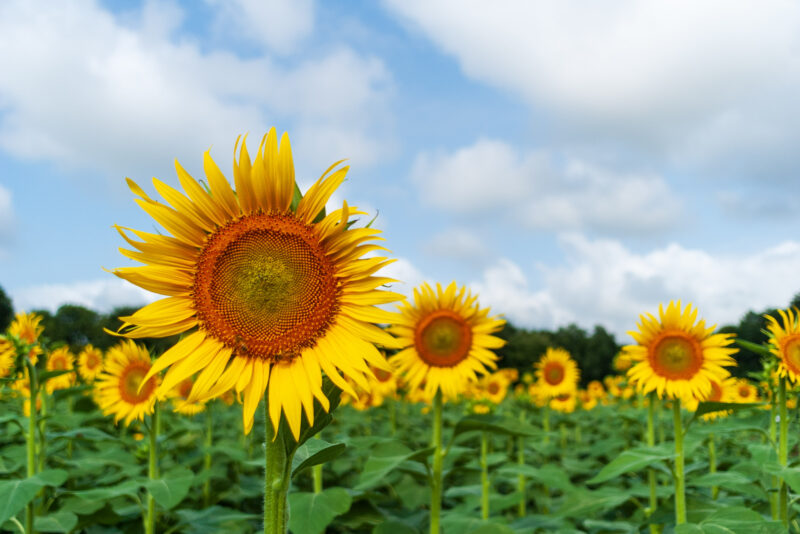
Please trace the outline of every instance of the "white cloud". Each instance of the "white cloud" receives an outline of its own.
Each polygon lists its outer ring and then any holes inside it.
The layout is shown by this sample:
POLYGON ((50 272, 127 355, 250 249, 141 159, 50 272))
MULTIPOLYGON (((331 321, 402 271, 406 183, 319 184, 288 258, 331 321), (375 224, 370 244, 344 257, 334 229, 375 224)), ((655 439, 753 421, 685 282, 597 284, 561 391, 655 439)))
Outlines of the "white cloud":
POLYGON ((223 15, 217 24, 229 34, 238 35, 281 53, 291 52, 299 42, 311 33, 314 23, 314 4, 312 0, 209 0, 223 15))
POLYGON ((796 274, 800 269, 800 242, 787 242, 748 254, 732 255, 715 255, 674 244, 642 254, 633 253, 615 240, 590 240, 578 234, 563 235, 560 242, 567 259, 565 266, 536 266, 542 272, 543 288, 529 289, 526 277, 521 268, 509 260, 502 260, 484 272, 481 280, 470 284, 481 294, 481 302, 492 306, 494 313, 504 313, 515 323, 526 326, 552 328, 574 322, 587 328, 599 323, 615 332, 620 342, 631 342, 626 332, 634 329, 639 315, 645 312, 657 313, 659 304, 678 299, 693 303, 709 324, 736 324, 747 310, 760 311, 768 307, 785 307, 799 289, 796 274))
MULTIPOLYGON (((391 290, 402 294, 409 298, 413 298, 413 289, 428 279, 406 258, 397 258, 397 260, 384 268, 379 272, 380 276, 391 278, 398 280, 399 282, 391 284, 391 290)), ((387 306, 387 309, 395 310, 396 306, 393 304, 387 306)))
POLYGON ((521 153, 502 141, 482 139, 470 146, 458 149, 452 153, 422 154, 418 156, 412 170, 412 180, 418 187, 422 201, 453 213, 470 215, 496 213, 501 210, 530 228, 548 230, 581 230, 589 228, 597 231, 634 234, 658 231, 673 227, 681 220, 681 204, 661 177, 649 172, 627 172, 613 171, 577 158, 558 158, 546 151, 521 153))
POLYGON ((469 77, 519 94, 536 109, 556 117, 551 123, 562 127, 569 123, 572 130, 588 140, 619 138, 629 145, 658 149, 677 158, 702 159, 716 163, 721 155, 783 151, 797 144, 800 133, 795 95, 800 91, 800 64, 797 53, 800 30, 800 3, 714 0, 702 2, 687 0, 635 3, 617 0, 591 6, 580 0, 549 2, 508 1, 494 2, 451 0, 386 0, 386 4, 456 60, 469 77))
MULTIPOLYGON (((52 160, 69 166, 99 170, 115 181, 126 175, 139 178, 175 176, 171 163, 176 157, 191 170, 201 168, 202 152, 213 144, 215 157, 229 158, 236 135, 249 131, 256 142, 269 125, 300 132, 300 144, 318 150, 324 137, 340 151, 335 157, 366 157, 359 165, 366 165, 383 147, 378 129, 393 81, 379 59, 362 56, 347 48, 331 49, 312 59, 298 59, 289 66, 278 65, 268 54, 244 59, 230 52, 207 50, 187 36, 175 36, 182 20, 179 8, 171 4, 147 3, 139 17, 115 17, 90 0, 69 3, 12 1, 0 3, 0 49, 26 51, 0 55, 0 103, 0 148, 18 157, 52 160)), ((303 161, 325 158, 324 168, 333 161, 330 154, 303 154, 303 161)))
POLYGON ((8 253, 4 250, 14 235, 16 223, 12 202, 12 196, 9 190, 0 185, 0 259, 4 258, 8 253))
POLYGON ((70 304, 81 305, 99 312, 107 312, 115 307, 128 305, 139 306, 155 301, 161 297, 122 280, 114 279, 103 279, 61 284, 47 284, 25 287, 10 291, 16 311, 28 311, 34 309, 46 309, 54 313, 61 304, 70 304))
POLYGON ((486 247, 476 234, 476 233, 464 228, 451 228, 432 236, 424 246, 425 251, 431 255, 463 261, 474 261, 482 259, 488 252, 486 247))

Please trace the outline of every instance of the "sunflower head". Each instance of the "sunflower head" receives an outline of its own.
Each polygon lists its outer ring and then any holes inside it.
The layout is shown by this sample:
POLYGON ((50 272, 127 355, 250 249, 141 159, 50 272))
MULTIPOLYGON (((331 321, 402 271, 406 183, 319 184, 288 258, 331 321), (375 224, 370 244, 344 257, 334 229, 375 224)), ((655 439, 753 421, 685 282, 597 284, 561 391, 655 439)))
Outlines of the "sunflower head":
POLYGON ((758 389, 751 383, 747 380, 742 378, 737 378, 731 392, 732 402, 747 403, 758 402, 758 389))
POLYGON ((74 355, 70 352, 69 347, 65 346, 54 350, 47 356, 46 369, 49 371, 68 371, 63 374, 49 378, 46 383, 46 391, 51 394, 56 390, 65 389, 71 387, 75 383, 74 362, 74 355))
POLYGON ((191 378, 187 378, 181 382, 174 388, 171 400, 174 411, 180 414, 190 416, 203 412, 206 408, 205 402, 189 402, 188 399, 195 381, 191 378))
POLYGON ((152 415, 157 397, 156 391, 159 384, 159 376, 147 377, 152 365, 150 355, 146 348, 130 340, 125 340, 108 350, 103 371, 95 381, 95 399, 104 414, 114 416, 115 422, 123 420, 125 425, 129 425, 133 420, 143 420, 145 415, 152 415))
POLYGON ((16 361, 16 348, 13 343, 4 337, 0 335, 0 378, 8 376, 14 368, 16 361))
POLYGON ((777 371, 779 376, 788 378, 793 383, 797 382, 800 375, 800 311, 796 308, 778 311, 782 320, 775 319, 772 315, 766 315, 770 350, 779 360, 777 371))
POLYGON ((166 297, 123 318, 122 334, 132 338, 168 336, 194 330, 156 360, 146 379, 168 368, 159 392, 163 395, 190 376, 198 375, 186 401, 203 402, 232 390, 243 395, 244 432, 251 430, 255 410, 266 391, 270 419, 275 430, 284 416, 295 439, 299 437, 302 415, 313 424, 315 400, 327 411, 331 405, 322 388, 322 372, 341 389, 353 391, 345 377, 368 389, 369 365, 387 371, 391 369, 374 344, 395 347, 395 339, 372 323, 392 323, 395 315, 375 307, 402 299, 401 295, 378 289, 392 280, 373 275, 391 261, 379 256, 364 258, 367 253, 386 249, 377 244, 379 229, 358 226, 351 217, 364 214, 344 202, 341 209, 326 214, 325 206, 349 170, 334 163, 302 197, 297 189, 290 141, 285 133, 279 142, 274 127, 262 139, 253 161, 243 140, 233 165, 235 192, 207 151, 204 157, 207 190, 177 163, 176 167, 183 193, 156 179, 153 184, 167 203, 152 200, 140 186, 128 180, 139 205, 165 228, 166 233, 148 233, 118 227, 119 233, 135 250, 121 249, 122 254, 145 265, 114 270, 114 275, 166 297))
POLYGON ((605 389, 600 381, 594 380, 588 383, 587 389, 587 393, 596 399, 600 399, 605 397, 606 393, 605 389))
POLYGON ((17 313, 8 330, 8 333, 17 338, 25 344, 35 344, 45 328, 40 324, 43 318, 39 315, 34 313, 17 313))
POLYGON ((431 399, 440 390, 445 398, 455 398, 465 391, 469 382, 477 380, 478 374, 488 374, 487 368, 495 369, 497 356, 491 351, 503 346, 505 342, 492 334, 501 329, 506 321, 496 317, 489 317, 489 308, 479 308, 476 296, 452 282, 445 289, 438 283, 435 290, 426 282, 414 290, 414 302, 400 306, 400 314, 390 331, 396 335, 402 348, 391 360, 398 372, 404 376, 411 389, 415 389, 424 383, 425 395, 431 399))
POLYGON ((661 397, 703 400, 711 393, 713 379, 720 384, 730 373, 723 367, 736 365, 731 355, 738 350, 729 346, 733 343, 733 334, 713 334, 714 326, 707 328, 703 319, 696 321, 698 312, 690 303, 684 310, 679 301, 669 303, 666 309, 660 304, 658 319, 649 314, 640 316, 638 331, 628 332, 638 344, 624 347, 626 354, 635 363, 626 373, 631 383, 645 393, 655 391, 661 397))
POLYGON ((537 382, 542 392, 549 397, 554 397, 575 391, 580 377, 580 373, 576 363, 567 351, 561 348, 552 348, 548 347, 545 353, 534 365, 536 370, 537 382))
POLYGON ((559 412, 568 414, 574 412, 577 404, 577 390, 562 393, 552 397, 549 402, 549 407, 554 410, 559 412))
POLYGON ((102 370, 103 366, 103 351, 88 343, 78 355, 78 371, 80 375, 86 383, 92 383, 102 370))

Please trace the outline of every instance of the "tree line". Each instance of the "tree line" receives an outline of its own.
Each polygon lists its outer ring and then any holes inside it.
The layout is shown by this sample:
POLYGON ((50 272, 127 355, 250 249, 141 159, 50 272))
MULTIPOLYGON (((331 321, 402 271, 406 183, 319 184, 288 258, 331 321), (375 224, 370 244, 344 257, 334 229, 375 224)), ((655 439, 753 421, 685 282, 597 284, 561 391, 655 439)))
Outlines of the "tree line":
MULTIPOLYGON (((612 362, 614 357, 629 340, 619 343, 613 334, 600 325, 595 326, 591 333, 575 324, 570 324, 554 330, 521 328, 509 321, 497 335, 508 343, 496 352, 500 357, 500 366, 519 369, 520 374, 533 371, 533 364, 545 351, 547 347, 561 347, 568 351, 581 368, 581 386, 613 373, 612 362)), ((75 352, 88 343, 106 351, 120 339, 107 333, 104 329, 116 332, 121 325, 118 317, 130 315, 137 310, 136 306, 116 307, 108 313, 100 313, 80 305, 64 304, 53 313, 47 310, 29 310, 41 315, 46 339, 50 342, 62 342, 68 344, 75 352)), ((765 332, 767 321, 765 315, 779 316, 776 308, 770 308, 760 312, 750 311, 744 314, 738 324, 721 326, 717 331, 734 334, 739 338, 758 344, 764 343, 767 338, 765 332)), ((731 370, 733 375, 742 377, 761 369, 760 356, 744 348, 739 348, 739 352, 734 356, 739 366, 731 370)), ((12 301, 0 286, 0 332, 4 332, 13 319, 14 311, 12 301)), ((160 354, 176 342, 178 335, 166 338, 149 338, 140 340, 153 354, 160 354)), ((800 293, 797 293, 787 306, 800 308, 800 293)))

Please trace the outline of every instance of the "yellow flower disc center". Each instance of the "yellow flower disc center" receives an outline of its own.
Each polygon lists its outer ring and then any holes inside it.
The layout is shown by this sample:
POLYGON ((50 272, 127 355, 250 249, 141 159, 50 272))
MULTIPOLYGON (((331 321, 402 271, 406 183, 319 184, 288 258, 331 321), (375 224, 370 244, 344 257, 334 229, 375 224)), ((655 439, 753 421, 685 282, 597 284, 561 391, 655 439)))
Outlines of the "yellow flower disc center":
POLYGON ((384 383, 389 381, 392 377, 392 373, 386 371, 381 369, 373 368, 374 374, 378 382, 384 383))
POLYGON ((94 370, 100 363, 100 359, 95 353, 91 353, 87 356, 86 363, 86 368, 90 370, 94 370))
POLYGON ((738 392, 739 396, 743 398, 749 397, 750 393, 750 389, 748 385, 743 385, 739 387, 738 392))
POLYGON ((197 315, 203 327, 241 356, 256 357, 274 362, 293 359, 305 348, 312 347, 331 325, 338 311, 340 291, 332 263, 327 257, 313 228, 302 223, 290 214, 259 214, 242 217, 221 228, 211 235, 201 253, 193 289, 197 315))
POLYGON ((138 404, 148 400, 155 390, 157 385, 155 377, 151 377, 139 392, 140 384, 150 368, 150 363, 139 361, 135 361, 128 364, 123 370, 119 378, 119 389, 121 398, 129 404, 138 404))
POLYGON ((800 374, 800 334, 794 334, 786 337, 781 340, 782 348, 781 352, 783 355, 783 362, 786 367, 796 375, 800 374))
POLYGON ((442 367, 452 367, 464 360, 468 356, 472 343, 472 333, 471 328, 464 319, 457 314, 449 310, 436 310, 420 321, 415 333, 415 345, 420 358, 431 366, 442 367))
POLYGON ((52 369, 55 370, 65 370, 67 369, 67 365, 66 361, 62 358, 57 358, 52 361, 52 369))
POLYGON ((670 380, 689 380, 699 371, 703 363, 702 348, 698 340, 683 331, 667 331, 660 333, 649 347, 648 355, 650 364, 655 373, 670 380))
POLYGON ((491 382, 488 386, 487 390, 490 395, 495 395, 499 393, 501 388, 499 384, 495 382, 491 382))
POLYGON ((547 383, 553 386, 559 385, 564 380, 565 374, 565 368, 558 362, 548 362, 545 366, 543 373, 544 378, 547 383))

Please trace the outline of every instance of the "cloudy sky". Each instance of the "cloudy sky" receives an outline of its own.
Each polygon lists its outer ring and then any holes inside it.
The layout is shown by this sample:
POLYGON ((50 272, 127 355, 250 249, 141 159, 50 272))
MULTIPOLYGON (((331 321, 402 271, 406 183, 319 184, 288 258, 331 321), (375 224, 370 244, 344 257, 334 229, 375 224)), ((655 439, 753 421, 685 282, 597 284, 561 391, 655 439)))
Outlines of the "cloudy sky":
POLYGON ((208 149, 224 172, 230 169, 235 136, 249 132, 252 146, 271 125, 290 134, 301 189, 309 186, 332 162, 348 157, 352 172, 336 196, 375 214, 396 262, 391 270, 404 293, 423 280, 469 284, 491 308, 521 326, 551 328, 574 322, 588 328, 601 323, 625 341, 638 316, 673 298, 694 302, 710 323, 732 323, 749 309, 786 306, 800 286, 800 4, 789 1, 611 1, 596 5, 576 0, 541 1, 389 0, 333 3, 309 0, 163 1, 128 2, 8 0, 0 3, 0 281, 18 309, 49 308, 71 301, 100 310, 154 298, 102 270, 128 264, 116 249, 123 244, 112 224, 153 231, 153 223, 133 201, 123 179, 129 176, 150 190, 153 175, 175 185, 174 158, 196 177, 202 177, 202 153, 208 149))

